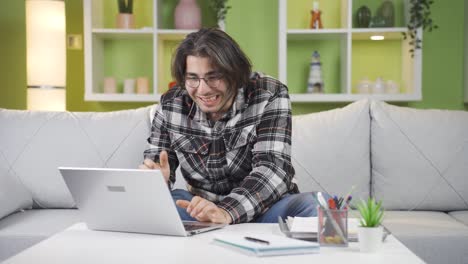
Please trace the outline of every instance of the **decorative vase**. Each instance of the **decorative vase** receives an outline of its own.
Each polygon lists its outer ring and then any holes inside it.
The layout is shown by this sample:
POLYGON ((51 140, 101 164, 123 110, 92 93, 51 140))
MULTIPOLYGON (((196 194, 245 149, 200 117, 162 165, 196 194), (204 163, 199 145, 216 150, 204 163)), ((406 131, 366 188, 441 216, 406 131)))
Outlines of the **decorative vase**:
POLYGON ((358 238, 360 251, 363 252, 371 253, 372 252, 376 252, 380 248, 382 244, 383 232, 383 228, 382 226, 376 227, 363 227, 359 226, 357 229, 358 233, 358 238))
POLYGON ((125 13, 118 13, 116 17, 116 24, 117 28, 124 29, 130 29, 135 28, 134 20, 134 16, 133 14, 125 13))
POLYGON ((368 28, 372 17, 371 15, 371 11, 367 6, 363 5, 364 6, 359 7, 356 12, 356 26, 360 28, 368 28))
POLYGON ((175 29, 197 29, 201 28, 201 12, 199 7, 197 4, 196 0, 179 0, 179 2, 175 9, 174 18, 175 29))
POLYGON ((377 14, 377 16, 382 17, 385 22, 385 27, 393 27, 395 23, 395 8, 393 2, 389 0, 385 0, 380 6, 378 9, 377 14))

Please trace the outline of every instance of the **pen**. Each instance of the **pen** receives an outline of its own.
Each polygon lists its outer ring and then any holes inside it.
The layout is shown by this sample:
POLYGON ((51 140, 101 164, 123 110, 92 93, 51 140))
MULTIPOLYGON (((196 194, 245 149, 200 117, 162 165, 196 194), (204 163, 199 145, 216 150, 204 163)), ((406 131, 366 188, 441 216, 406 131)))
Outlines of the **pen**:
POLYGON ((269 241, 263 240, 257 238, 249 237, 244 237, 245 239, 249 241, 263 244, 268 245, 270 244, 269 241))

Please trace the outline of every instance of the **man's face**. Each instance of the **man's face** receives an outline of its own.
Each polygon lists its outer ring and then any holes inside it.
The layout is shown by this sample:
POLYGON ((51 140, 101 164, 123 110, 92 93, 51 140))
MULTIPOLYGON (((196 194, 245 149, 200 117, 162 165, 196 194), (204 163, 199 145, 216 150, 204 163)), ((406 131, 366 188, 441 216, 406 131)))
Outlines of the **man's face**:
POLYGON ((235 94, 235 89, 228 89, 227 85, 220 73, 212 68, 208 58, 189 55, 186 60, 186 72, 185 79, 186 77, 185 86, 189 95, 202 111, 206 113, 211 120, 219 120, 223 114, 227 112, 232 105, 235 94), (203 78, 205 79, 196 80, 199 78, 203 78))

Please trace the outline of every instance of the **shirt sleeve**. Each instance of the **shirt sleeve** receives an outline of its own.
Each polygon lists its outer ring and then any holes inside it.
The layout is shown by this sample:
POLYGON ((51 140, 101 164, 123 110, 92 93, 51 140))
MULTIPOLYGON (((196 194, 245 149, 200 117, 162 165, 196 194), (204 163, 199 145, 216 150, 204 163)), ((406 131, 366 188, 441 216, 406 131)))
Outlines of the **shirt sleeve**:
POLYGON ((218 206, 226 210, 231 216, 234 223, 249 222, 266 211, 286 193, 292 189, 292 178, 294 174, 294 170, 291 161, 291 109, 290 102, 286 86, 282 85, 277 92, 270 97, 260 118, 261 120, 257 127, 257 140, 254 145, 252 151, 253 158, 252 163, 252 170, 249 175, 245 177, 239 187, 233 189, 230 194, 220 201, 218 206))
POLYGON ((159 104, 156 108, 156 112, 153 119, 150 136, 147 140, 148 144, 148 149, 145 150, 143 154, 145 159, 151 159, 156 162, 159 162, 159 154, 162 150, 166 150, 168 154, 170 169, 170 177, 169 179, 171 187, 175 182, 176 178, 175 172, 179 164, 179 162, 175 153, 171 148, 171 141, 170 136, 167 130, 166 125, 165 117, 162 104, 159 104))

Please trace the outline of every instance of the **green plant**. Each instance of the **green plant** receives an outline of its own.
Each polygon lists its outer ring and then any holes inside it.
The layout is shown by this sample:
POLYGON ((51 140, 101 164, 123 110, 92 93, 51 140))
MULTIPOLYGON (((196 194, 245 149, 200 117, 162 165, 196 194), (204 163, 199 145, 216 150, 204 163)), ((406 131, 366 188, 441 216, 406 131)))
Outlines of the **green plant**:
POLYGON ((384 209, 380 206, 382 205, 382 201, 377 202, 374 198, 368 198, 367 202, 363 200, 359 201, 356 205, 357 208, 361 216, 360 223, 361 227, 378 227, 381 223, 383 219, 384 213, 384 209))
POLYGON ((228 11, 228 10, 232 7, 227 5, 228 0, 211 0, 210 5, 210 6, 216 14, 216 17, 218 21, 226 20, 225 19, 226 15, 228 11))
POLYGON ((431 17, 431 6, 434 2, 434 0, 410 0, 409 21, 407 25, 408 31, 403 33, 405 41, 409 35, 410 41, 409 43, 411 47, 409 50, 413 58, 416 49, 420 49, 422 46, 422 39, 417 35, 417 30, 422 27, 422 31, 426 31, 430 32, 433 30, 438 28, 431 17))
POLYGON ((133 0, 117 0, 119 9, 119 13, 121 13, 132 14, 133 8, 133 0))

